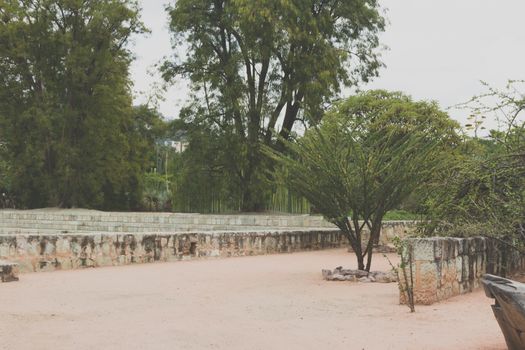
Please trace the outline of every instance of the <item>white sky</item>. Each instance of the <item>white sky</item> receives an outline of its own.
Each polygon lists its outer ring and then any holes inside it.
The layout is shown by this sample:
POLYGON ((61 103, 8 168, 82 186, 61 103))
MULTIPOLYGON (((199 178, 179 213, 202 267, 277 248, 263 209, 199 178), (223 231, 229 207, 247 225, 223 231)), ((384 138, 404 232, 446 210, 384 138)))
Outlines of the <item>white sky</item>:
MULTIPOLYGON (((390 23, 382 37, 382 43, 388 46, 389 50, 383 53, 383 60, 387 66, 373 82, 360 88, 380 88, 403 91, 419 100, 436 100, 444 108, 466 101, 474 95, 484 92, 479 80, 483 80, 496 87, 503 87, 508 79, 525 79, 525 47, 525 0, 380 0, 383 8, 387 8, 386 16, 390 23)), ((163 8, 171 1, 161 0, 140 0, 143 20, 152 33, 148 36, 135 38, 134 51, 137 59, 131 69, 136 93, 135 103, 147 101, 147 96, 152 94, 152 84, 160 81, 160 76, 152 77, 148 72, 155 71, 154 65, 164 56, 171 54, 171 48, 167 14, 163 8)), ((180 82, 165 94, 165 99, 159 106, 162 114, 169 118, 176 117, 187 96, 186 83, 180 82)), ((450 116, 465 124, 467 111, 449 110, 450 116)), ((489 121, 487 127, 495 127, 495 123, 489 121)))

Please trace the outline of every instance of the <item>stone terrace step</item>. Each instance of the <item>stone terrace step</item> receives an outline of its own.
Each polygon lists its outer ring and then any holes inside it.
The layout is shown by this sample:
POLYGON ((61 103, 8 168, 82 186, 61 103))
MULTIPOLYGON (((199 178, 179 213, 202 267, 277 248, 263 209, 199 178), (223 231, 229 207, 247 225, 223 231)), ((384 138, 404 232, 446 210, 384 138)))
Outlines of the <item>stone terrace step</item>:
POLYGON ((142 234, 146 235, 151 234, 175 234, 179 233, 183 234, 190 233, 207 233, 211 234, 215 233, 219 234, 229 232, 235 233, 236 232, 248 233, 273 232, 313 231, 338 231, 338 228, 315 228, 293 227, 280 228, 268 227, 241 227, 225 227, 215 227, 212 229, 207 228, 203 229, 198 227, 192 227, 191 229, 183 230, 179 230, 173 229, 169 231, 158 231, 155 226, 149 230, 145 230, 140 232, 126 231, 112 231, 90 230, 59 231, 55 229, 29 228, 11 227, 0 227, 0 236, 26 235, 30 236, 35 235, 43 236, 62 235, 85 235, 108 234, 129 234, 131 235, 142 234))
POLYGON ((268 226, 220 225, 190 225, 186 224, 182 225, 152 224, 145 224, 141 225, 137 224, 122 224, 104 225, 93 223, 95 224, 73 224, 53 222, 48 222, 30 223, 21 221, 17 222, 4 223, 0 227, 0 232, 2 232, 3 228, 39 229, 46 230, 65 231, 72 232, 80 230, 85 230, 109 232, 146 232, 150 231, 167 232, 177 231, 200 230, 219 230, 223 229, 242 230, 254 228, 272 227, 268 226))
POLYGON ((125 213, 88 211, 82 212, 62 210, 52 211, 38 211, 0 210, 0 228, 16 228, 67 231, 69 232, 80 231, 125 232, 147 232, 151 231, 164 232, 199 230, 224 230, 228 229, 243 230, 253 227, 314 228, 333 228, 333 225, 323 220, 322 216, 296 215, 213 215, 169 213, 125 213))
POLYGON ((83 223, 100 222, 109 223, 113 222, 124 223, 148 223, 171 224, 215 224, 234 225, 257 226, 293 226, 297 227, 310 226, 326 226, 331 225, 320 216, 298 215, 217 215, 195 214, 167 213, 133 213, 111 212, 93 212, 69 214, 65 211, 50 212, 44 211, 32 211, 0 210, 0 224, 12 220, 33 222, 32 223, 47 221, 70 222, 83 223))

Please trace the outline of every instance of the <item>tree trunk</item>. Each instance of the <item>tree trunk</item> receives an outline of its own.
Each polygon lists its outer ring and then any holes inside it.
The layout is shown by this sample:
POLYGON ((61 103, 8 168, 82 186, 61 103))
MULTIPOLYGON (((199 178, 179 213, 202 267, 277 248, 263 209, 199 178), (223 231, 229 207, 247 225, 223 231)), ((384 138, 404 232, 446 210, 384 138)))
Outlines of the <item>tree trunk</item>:
POLYGON ((356 255, 358 268, 360 270, 365 270, 364 260, 364 256, 362 252, 361 241, 361 231, 358 225, 356 226, 354 221, 354 229, 350 226, 352 225, 347 219, 341 221, 336 224, 346 236, 348 240, 351 247, 356 255))
POLYGON ((370 235, 369 241, 367 245, 367 250, 366 254, 368 254, 367 259, 366 271, 370 271, 372 260, 373 251, 373 247, 379 244, 379 241, 381 229, 381 220, 374 222, 371 224, 370 235))
POLYGON ((366 251, 367 257, 367 262, 365 270, 369 272, 371 268, 372 259, 373 253, 373 245, 371 244, 370 243, 367 247, 367 253, 366 251))
POLYGON ((248 168, 245 172, 244 176, 241 180, 242 184, 241 189, 241 197, 240 210, 243 212, 259 212, 264 210, 266 204, 264 191, 258 178, 254 169, 260 169, 260 159, 258 164, 253 164, 254 160, 250 160, 250 164, 248 168))
POLYGON ((260 193, 252 188, 252 184, 248 184, 246 188, 243 189, 242 193, 241 212, 259 212, 264 210, 265 208, 264 196, 260 193))
MULTIPOLYGON (((365 270, 365 267, 364 262, 364 258, 362 254, 356 254, 357 257, 358 267, 359 270, 365 270)), ((370 271, 368 270, 366 270, 366 271, 370 271)))

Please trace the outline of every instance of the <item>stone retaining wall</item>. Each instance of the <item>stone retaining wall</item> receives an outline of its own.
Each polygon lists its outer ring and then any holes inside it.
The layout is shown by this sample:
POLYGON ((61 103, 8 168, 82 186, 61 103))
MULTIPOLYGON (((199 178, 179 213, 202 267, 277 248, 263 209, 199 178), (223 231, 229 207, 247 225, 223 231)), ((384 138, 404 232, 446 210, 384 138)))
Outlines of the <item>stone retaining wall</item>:
POLYGON ((68 234, 52 235, 0 235, 0 259, 18 263, 21 272, 46 271, 87 267, 113 266, 160 261, 173 261, 201 257, 219 257, 242 256, 303 251, 343 247, 347 244, 346 238, 337 230, 308 230, 302 231, 229 232, 213 232, 141 234, 114 234, 116 233, 73 235, 68 234))
MULTIPOLYGON (((437 238, 408 239, 408 249, 412 249, 413 255, 412 263, 414 296, 415 303, 427 305, 447 299, 451 297, 472 291, 480 286, 480 280, 483 274, 488 273, 499 275, 509 274, 525 268, 525 259, 516 251, 493 239, 480 237, 468 238, 437 238)), ((404 297, 400 294, 400 301, 404 304, 404 297)))
MULTIPOLYGON (((169 213, 149 213, 105 212, 77 209, 68 210, 47 209, 43 210, 0 210, 0 258, 18 263, 22 272, 102 266, 110 266, 159 261, 169 261, 201 257, 225 257, 314 250, 347 246, 347 240, 334 225, 324 220, 321 216, 299 215, 216 215, 169 213)), ((383 224, 379 245, 387 249, 394 236, 405 236, 407 232, 415 228, 415 222, 394 221, 383 224)))

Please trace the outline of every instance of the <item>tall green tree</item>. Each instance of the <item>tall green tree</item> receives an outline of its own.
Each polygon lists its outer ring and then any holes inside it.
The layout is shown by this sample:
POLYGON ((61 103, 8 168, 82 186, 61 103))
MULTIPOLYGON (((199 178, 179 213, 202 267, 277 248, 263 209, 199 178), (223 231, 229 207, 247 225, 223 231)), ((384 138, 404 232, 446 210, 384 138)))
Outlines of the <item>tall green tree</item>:
POLYGON ((0 208, 11 207, 13 203, 10 203, 10 197, 11 193, 10 188, 11 179, 9 173, 9 164, 6 160, 6 148, 4 143, 0 140, 0 208))
POLYGON ((229 156, 226 152, 225 143, 213 130, 198 128, 188 125, 187 130, 190 142, 189 147, 180 157, 180 166, 177 173, 179 182, 174 192, 176 210, 190 212, 214 212, 224 210, 237 210, 239 206, 237 195, 231 196, 227 193, 235 191, 225 176, 224 165, 230 163, 223 158, 229 156))
POLYGON ((195 93, 191 106, 194 112, 194 123, 203 124, 206 129, 215 129, 230 157, 225 156, 224 173, 232 183, 230 187, 239 191, 240 208, 245 211, 261 210, 264 206, 264 186, 261 178, 266 166, 261 155, 261 145, 268 145, 282 150, 282 144, 275 135, 287 140, 298 121, 311 126, 319 121, 325 108, 339 92, 342 86, 353 86, 376 75, 381 64, 378 57, 378 33, 385 28, 377 0, 264 0, 260 1, 242 0, 178 0, 169 9, 176 53, 175 58, 163 65, 164 77, 169 80, 179 76, 189 76, 195 93))
POLYGON ((38 1, 18 0, 0 0, 0 138, 6 145, 13 191, 24 207, 52 206, 71 207, 126 208, 135 204, 142 174, 139 157, 130 134, 135 131, 130 88, 129 67, 132 57, 128 47, 130 36, 145 30, 139 19, 137 2, 127 0, 42 0, 38 1))
POLYGON ((441 162, 443 156, 458 140, 455 131, 457 125, 433 103, 415 102, 401 93, 380 91, 370 91, 350 98, 338 104, 327 113, 319 127, 308 130, 304 136, 295 141, 286 142, 290 154, 270 152, 283 166, 289 174, 285 179, 292 190, 304 197, 328 220, 336 225, 346 236, 357 257, 358 269, 370 271, 373 245, 378 242, 383 217, 390 210, 394 209, 415 190, 429 179, 441 162))

